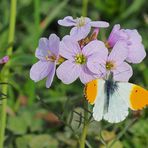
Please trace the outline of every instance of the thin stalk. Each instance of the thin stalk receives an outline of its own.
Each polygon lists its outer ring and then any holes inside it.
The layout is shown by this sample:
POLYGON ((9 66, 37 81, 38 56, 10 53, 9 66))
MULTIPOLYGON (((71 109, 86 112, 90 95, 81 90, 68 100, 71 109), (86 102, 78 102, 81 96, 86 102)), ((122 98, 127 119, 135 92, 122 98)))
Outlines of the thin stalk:
POLYGON ((88 4, 88 0, 82 0, 82 7, 83 5, 82 10, 82 16, 85 16, 83 17, 87 16, 87 10, 88 4))
POLYGON ((37 45, 38 39, 40 35, 40 0, 35 0, 34 3, 34 15, 35 29, 35 39, 36 37, 35 42, 35 47, 37 45))
MULTIPOLYGON (((34 23, 35 21, 34 30, 34 44, 33 42, 35 49, 37 46, 40 35, 41 30, 40 23, 40 0, 35 0, 33 1, 34 7, 34 23)), ((30 91, 29 95, 29 99, 28 104, 31 105, 32 105, 35 99, 36 99, 35 94, 35 84, 31 79, 27 80, 29 81, 31 91, 30 91)), ((33 60, 35 61, 35 57, 33 60)))
MULTIPOLYGON (((85 148, 85 146, 87 134, 89 123, 88 111, 85 111, 88 110, 89 110, 88 102, 85 100, 84 101, 84 107, 86 110, 84 110, 84 122, 82 132, 79 143, 79 147, 81 148, 85 148)), ((85 16, 83 17, 87 16, 87 12, 88 0, 82 0, 82 16, 85 16)))
MULTIPOLYGON (((10 18, 9 28, 8 41, 8 45, 14 42, 14 34, 15 30, 16 14, 16 6, 17 0, 11 0, 10 7, 10 16, 9 20, 10 18)), ((3 99, 2 101, 0 113, 0 120, 1 118, 0 123, 0 148, 3 148, 5 135, 6 119, 6 111, 7 103, 7 99, 3 99)), ((3 82, 8 83, 9 79, 8 76, 9 78, 9 61, 4 67, 3 71, 2 72, 3 77, 2 78, 3 82)), ((7 96, 8 90, 8 85, 3 85, 2 88, 2 93, 6 94, 7 96)), ((11 45, 7 50, 7 55, 10 56, 12 55, 12 51, 13 47, 11 45)))
MULTIPOLYGON (((79 143, 80 143, 80 148, 85 148, 85 145, 87 134, 89 124, 88 119, 88 113, 85 109, 84 112, 84 122, 82 132, 79 143)), ((88 108, 88 103, 85 99, 84 104, 84 106, 87 110, 88 108)))

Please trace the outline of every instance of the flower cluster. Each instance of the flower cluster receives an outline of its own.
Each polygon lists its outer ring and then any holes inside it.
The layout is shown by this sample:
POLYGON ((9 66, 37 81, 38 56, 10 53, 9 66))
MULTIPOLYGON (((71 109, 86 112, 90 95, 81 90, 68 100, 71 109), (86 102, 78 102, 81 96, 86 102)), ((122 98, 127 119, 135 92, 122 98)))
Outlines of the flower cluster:
POLYGON ((70 16, 68 16, 63 19, 58 21, 58 24, 67 27, 72 27, 69 35, 64 36, 61 42, 59 38, 56 34, 51 34, 48 39, 46 38, 41 38, 39 41, 39 45, 36 51, 35 56, 40 60, 33 65, 30 71, 30 78, 36 82, 43 79, 43 78, 47 77, 46 86, 48 88, 50 87, 54 77, 55 73, 60 80, 65 84, 69 84, 73 82, 78 78, 84 84, 96 78, 100 78, 107 79, 111 71, 113 73, 113 77, 115 81, 128 81, 133 74, 132 67, 128 64, 131 63, 135 64, 141 62, 145 58, 146 54, 142 41, 140 34, 135 30, 125 29, 121 29, 119 24, 114 26, 107 40, 108 41, 102 41, 97 38, 100 28, 104 28, 109 27, 109 23, 102 21, 93 21, 89 18, 85 17, 82 17, 74 19, 70 16), (56 65, 58 67, 56 70, 56 65))

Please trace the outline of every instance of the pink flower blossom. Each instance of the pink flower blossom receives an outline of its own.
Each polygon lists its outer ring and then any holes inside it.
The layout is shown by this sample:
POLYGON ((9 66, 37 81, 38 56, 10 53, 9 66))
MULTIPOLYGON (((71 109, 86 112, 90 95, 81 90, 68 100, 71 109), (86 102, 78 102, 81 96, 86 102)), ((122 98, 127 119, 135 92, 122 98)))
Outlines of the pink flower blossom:
MULTIPOLYGON (((104 52, 107 53, 103 56, 101 56, 101 60, 97 60, 97 58, 93 58, 97 55, 93 55, 89 60, 87 64, 88 68, 94 73, 98 74, 106 79, 111 72, 113 73, 113 79, 116 81, 128 81, 129 79, 132 75, 133 74, 131 66, 125 62, 125 58, 126 59, 128 55, 128 51, 126 43, 121 41, 118 41, 114 46, 110 54, 108 52, 104 52)), ((98 50, 103 50, 108 51, 106 47, 106 49, 104 48, 98 47, 98 50)))
POLYGON ((92 21, 90 18, 86 17, 82 17, 74 19, 73 18, 72 16, 68 16, 63 19, 58 21, 58 24, 63 26, 70 27, 75 26, 71 29, 70 34, 70 35, 77 39, 78 40, 84 39, 89 33, 91 29, 91 27, 100 28, 105 28, 109 26, 109 23, 108 23, 104 21, 92 21))
POLYGON ((146 57, 146 53, 144 47, 142 43, 142 39, 141 36, 136 29, 132 30, 128 29, 120 29, 120 25, 115 25, 113 28, 113 29, 107 41, 107 46, 110 48, 114 47, 114 45, 115 45, 117 41, 121 41, 121 40, 126 42, 128 50, 128 55, 126 59, 126 61, 130 62, 131 63, 139 63, 146 57))
MULTIPOLYGON (((103 42, 96 40, 89 42, 85 47, 81 49, 78 43, 78 42, 75 41, 67 37, 62 40, 60 44, 60 55, 67 59, 67 60, 58 67, 57 71, 57 75, 60 80, 62 80, 63 83, 68 84, 72 83, 74 81, 79 77, 82 83, 84 83, 84 84, 94 79, 95 79, 95 74, 89 70, 87 64, 89 60, 92 56, 93 58, 93 59, 97 61, 98 60, 99 62, 101 58, 99 57, 103 57, 106 56, 107 52, 107 51, 103 42), (99 47, 102 49, 104 49, 105 47, 106 50, 98 50, 98 46, 99 47)), ((96 64, 95 66, 97 66, 96 64)))
POLYGON ((40 39, 38 48, 36 50, 35 56, 40 60, 32 66, 30 72, 30 78, 36 82, 37 82, 47 77, 46 86, 48 88, 50 87, 54 77, 56 68, 56 64, 59 56, 59 45, 60 41, 59 37, 55 34, 51 34, 49 37, 49 39, 45 38, 42 38, 40 39))
POLYGON ((8 62, 9 60, 9 56, 5 56, 1 59, 0 60, 0 64, 4 64, 8 62))

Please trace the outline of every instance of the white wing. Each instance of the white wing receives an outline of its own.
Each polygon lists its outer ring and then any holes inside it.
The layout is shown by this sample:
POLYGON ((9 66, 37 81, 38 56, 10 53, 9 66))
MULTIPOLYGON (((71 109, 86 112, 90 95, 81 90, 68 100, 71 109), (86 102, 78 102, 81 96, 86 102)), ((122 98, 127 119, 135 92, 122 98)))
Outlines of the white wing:
POLYGON ((118 83, 118 88, 114 93, 114 94, 110 96, 108 111, 109 112, 105 113, 103 118, 109 122, 113 123, 117 123, 122 121, 127 117, 128 113, 129 102, 129 98, 131 90, 131 88, 132 84, 128 83, 118 83))
POLYGON ((93 116, 96 121, 98 121, 102 120, 103 116, 104 108, 104 103, 105 99, 103 98, 105 98, 104 87, 105 81, 103 80, 98 79, 98 94, 94 103, 93 112, 93 116))

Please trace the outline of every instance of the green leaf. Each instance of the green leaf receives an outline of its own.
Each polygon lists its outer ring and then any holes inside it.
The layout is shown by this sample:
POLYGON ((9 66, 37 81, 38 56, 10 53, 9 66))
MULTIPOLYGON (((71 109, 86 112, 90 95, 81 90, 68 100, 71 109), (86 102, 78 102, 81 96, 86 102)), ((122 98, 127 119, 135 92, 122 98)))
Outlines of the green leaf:
POLYGON ((28 144, 31 139, 32 139, 34 135, 24 135, 26 136, 18 137, 15 142, 17 148, 20 148, 21 145, 21 148, 28 148, 28 144))
POLYGON ((22 117, 12 116, 8 118, 8 123, 7 128, 15 134, 18 134, 16 135, 21 134, 25 134, 27 132, 27 128, 28 126, 25 119, 22 117))
POLYGON ((48 135, 44 134, 45 135, 40 135, 33 137, 31 141, 29 143, 30 148, 57 148, 58 146, 58 141, 57 140, 53 138, 48 135))

